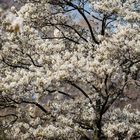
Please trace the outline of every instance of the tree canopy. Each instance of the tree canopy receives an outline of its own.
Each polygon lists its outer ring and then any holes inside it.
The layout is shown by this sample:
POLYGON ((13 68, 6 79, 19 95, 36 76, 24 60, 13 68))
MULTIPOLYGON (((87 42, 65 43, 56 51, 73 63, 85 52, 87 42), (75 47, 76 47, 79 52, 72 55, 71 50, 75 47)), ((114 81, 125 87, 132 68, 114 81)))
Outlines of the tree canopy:
POLYGON ((139 95, 134 99, 133 95, 136 91, 140 94, 140 0, 40 0, 15 0, 19 7, 15 8, 13 5, 9 10, 0 9, 0 65, 0 113, 0 131, 10 139, 33 139, 37 140, 42 139, 54 140, 52 139, 65 140, 81 140, 85 139, 90 140, 92 139, 97 140, 110 139, 119 140, 128 139, 128 140, 140 138, 140 114, 139 110, 128 105, 124 106, 125 100, 136 100, 138 99, 139 95), (81 24, 76 18, 75 13, 80 15, 85 25, 81 24), (134 86, 134 92, 130 87, 134 86), (131 96, 127 95, 131 92, 131 96))

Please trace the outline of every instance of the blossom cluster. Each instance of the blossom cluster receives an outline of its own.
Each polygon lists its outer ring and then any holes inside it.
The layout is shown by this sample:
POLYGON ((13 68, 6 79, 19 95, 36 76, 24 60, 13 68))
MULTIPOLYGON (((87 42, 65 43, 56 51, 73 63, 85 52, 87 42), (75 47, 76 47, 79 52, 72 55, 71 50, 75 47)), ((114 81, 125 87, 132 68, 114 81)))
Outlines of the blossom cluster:
POLYGON ((89 30, 86 31, 87 39, 84 34, 83 27, 76 31, 76 35, 72 35, 73 32, 69 31, 66 27, 60 28, 60 23, 69 26, 73 29, 75 27, 80 28, 74 23, 66 22, 69 16, 64 16, 62 13, 63 6, 60 4, 52 13, 50 4, 45 0, 33 2, 30 0, 21 7, 19 11, 12 7, 11 12, 7 12, 0 24, 1 27, 0 42, 2 46, 0 49, 0 98, 5 101, 2 105, 6 103, 10 106, 14 108, 16 115, 9 118, 9 122, 3 119, 3 126, 10 126, 3 131, 9 138, 20 139, 42 138, 47 139, 51 138, 77 140, 86 136, 91 138, 95 138, 96 132, 99 131, 103 137, 117 139, 119 135, 120 137, 129 139, 140 135, 140 126, 139 124, 140 112, 129 108, 128 106, 123 109, 117 109, 113 106, 116 100, 124 97, 130 83, 139 85, 140 80, 139 76, 140 66, 140 31, 138 23, 140 19, 139 15, 139 11, 134 8, 134 2, 137 6, 139 0, 129 0, 123 3, 119 0, 101 0, 95 1, 89 0, 93 7, 93 11, 102 14, 109 15, 110 18, 115 16, 117 25, 113 31, 106 29, 105 34, 95 33, 95 40, 93 35, 88 40, 89 34, 89 30), (81 40, 77 38, 78 34, 83 35, 85 42, 77 43, 74 39, 81 40), (54 40, 43 37, 48 33, 53 34, 54 40), (11 121, 13 117, 17 117, 17 121, 11 121), (64 38, 59 41, 58 37, 62 38, 62 34, 64 38), (68 42, 65 40, 71 37, 68 42), (54 23, 49 23, 50 19, 54 23), (78 33, 82 30, 83 34, 78 33), (58 14, 54 15, 57 10, 58 14), (74 41, 69 44, 70 40, 74 41), (48 26, 51 26, 49 30, 48 26))

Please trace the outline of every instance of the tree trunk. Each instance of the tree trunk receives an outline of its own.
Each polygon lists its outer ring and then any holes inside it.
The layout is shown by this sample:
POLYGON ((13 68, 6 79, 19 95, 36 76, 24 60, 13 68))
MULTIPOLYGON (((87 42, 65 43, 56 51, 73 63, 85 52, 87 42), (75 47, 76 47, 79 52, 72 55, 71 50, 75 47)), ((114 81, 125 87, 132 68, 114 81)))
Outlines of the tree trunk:
POLYGON ((102 119, 102 115, 98 115, 100 116, 96 119, 95 123, 95 127, 96 127, 94 132, 93 139, 94 140, 101 140, 102 129, 101 126, 102 128, 101 123, 102 119))

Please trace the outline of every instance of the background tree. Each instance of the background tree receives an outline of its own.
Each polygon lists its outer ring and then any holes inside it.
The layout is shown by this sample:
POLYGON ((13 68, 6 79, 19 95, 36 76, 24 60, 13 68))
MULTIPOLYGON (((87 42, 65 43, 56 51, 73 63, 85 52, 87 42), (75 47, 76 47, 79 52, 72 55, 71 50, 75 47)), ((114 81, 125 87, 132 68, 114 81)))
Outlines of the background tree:
POLYGON ((114 1, 110 0, 105 1, 101 0, 60 0, 56 1, 50 0, 43 0, 41 1, 35 0, 22 1, 20 11, 13 7, 8 11, 3 13, 1 17, 1 47, 0 58, 1 62, 0 85, 0 108, 3 113, 0 117, 2 118, 1 122, 2 128, 9 138, 22 139, 78 139, 95 139, 99 140, 112 138, 113 139, 138 139, 140 136, 140 111, 127 106, 121 110, 116 108, 115 103, 123 103, 119 100, 131 98, 127 95, 130 85, 136 87, 139 94, 140 76, 140 35, 139 23, 140 19, 139 6, 139 0, 134 0, 122 1, 118 0, 114 1), (73 13, 78 13, 84 21, 87 26, 82 26, 74 17, 73 13), (3 111, 5 108, 6 112, 3 111))

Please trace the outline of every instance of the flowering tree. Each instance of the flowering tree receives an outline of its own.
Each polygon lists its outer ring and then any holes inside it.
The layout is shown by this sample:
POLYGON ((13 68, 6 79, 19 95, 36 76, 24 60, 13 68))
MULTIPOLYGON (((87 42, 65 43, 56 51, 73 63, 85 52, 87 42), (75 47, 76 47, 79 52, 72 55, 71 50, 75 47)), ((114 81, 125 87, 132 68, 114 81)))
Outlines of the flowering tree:
POLYGON ((2 129, 8 138, 21 139, 83 139, 92 139, 96 140, 109 139, 135 139, 140 138, 140 112, 129 105, 120 110, 113 105, 121 99, 127 99, 128 86, 133 85, 139 90, 140 82, 140 20, 140 0, 56 0, 58 1, 50 0, 24 0, 19 11, 12 6, 10 11, 3 12, 1 9, 0 36, 1 45, 0 52, 0 66, 1 70, 0 77, 0 108, 3 113, 0 117, 2 129), (83 19, 88 26, 84 27, 75 20, 72 21, 75 10, 83 19), (88 4, 89 6, 88 11, 85 6, 88 4), (92 22, 96 23, 96 27, 92 22))

